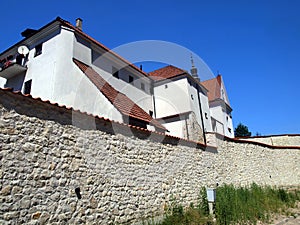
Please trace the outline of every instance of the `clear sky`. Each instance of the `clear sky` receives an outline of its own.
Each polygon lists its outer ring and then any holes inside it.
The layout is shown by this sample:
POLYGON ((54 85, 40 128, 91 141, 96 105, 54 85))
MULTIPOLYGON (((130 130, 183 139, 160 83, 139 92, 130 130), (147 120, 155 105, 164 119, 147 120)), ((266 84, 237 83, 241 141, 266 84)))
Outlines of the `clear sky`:
POLYGON ((300 133, 300 12, 300 0, 245 0, 235 1, 229 0, 217 1, 187 0, 117 1, 111 0, 91 1, 87 0, 73 1, 54 0, 48 1, 26 0, 28 1, 1 1, 1 12, 2 22, 1 27, 0 52, 22 39, 20 32, 28 28, 40 28, 58 16, 73 23, 79 17, 83 19, 83 31, 110 48, 135 41, 148 40, 160 40, 175 43, 191 50, 203 59, 216 76, 218 72, 222 74, 233 110, 234 128, 240 122, 247 125, 252 134, 261 133, 261 135, 291 133, 300 133))

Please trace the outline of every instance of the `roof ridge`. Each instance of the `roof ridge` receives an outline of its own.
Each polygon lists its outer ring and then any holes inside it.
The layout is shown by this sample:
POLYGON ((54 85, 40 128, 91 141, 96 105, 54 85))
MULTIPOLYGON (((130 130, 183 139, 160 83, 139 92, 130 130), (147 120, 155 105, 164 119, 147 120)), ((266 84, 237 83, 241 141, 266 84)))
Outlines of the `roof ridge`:
POLYGON ((148 74, 155 72, 159 70, 162 70, 168 68, 166 67, 170 67, 181 70, 184 72, 188 72, 187 71, 181 68, 175 66, 171 64, 165 66, 152 71, 148 72, 148 74))

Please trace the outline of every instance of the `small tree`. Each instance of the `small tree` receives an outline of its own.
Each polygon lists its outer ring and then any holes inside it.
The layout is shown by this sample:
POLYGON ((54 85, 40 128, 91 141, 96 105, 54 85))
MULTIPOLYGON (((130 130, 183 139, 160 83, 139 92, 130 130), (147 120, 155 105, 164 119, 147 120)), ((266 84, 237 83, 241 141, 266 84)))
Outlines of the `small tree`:
POLYGON ((234 132, 236 137, 240 137, 251 136, 251 132, 249 131, 247 126, 246 126, 241 123, 240 122, 236 128, 235 128, 234 132))

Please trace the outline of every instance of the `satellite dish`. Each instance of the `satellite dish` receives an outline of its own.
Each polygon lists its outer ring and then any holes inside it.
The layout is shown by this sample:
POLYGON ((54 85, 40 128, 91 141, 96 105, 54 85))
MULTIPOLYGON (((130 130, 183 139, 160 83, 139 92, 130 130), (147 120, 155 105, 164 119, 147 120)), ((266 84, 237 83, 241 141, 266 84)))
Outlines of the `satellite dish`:
POLYGON ((19 46, 18 49, 18 53, 21 54, 25 55, 29 53, 29 50, 27 46, 23 45, 21 46, 19 46))

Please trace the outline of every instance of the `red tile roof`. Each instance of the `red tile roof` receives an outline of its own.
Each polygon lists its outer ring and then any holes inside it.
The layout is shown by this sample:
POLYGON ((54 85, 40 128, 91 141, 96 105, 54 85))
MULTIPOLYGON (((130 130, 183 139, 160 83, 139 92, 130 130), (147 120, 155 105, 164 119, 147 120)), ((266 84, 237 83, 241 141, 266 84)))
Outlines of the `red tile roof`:
POLYGON ((189 74, 186 71, 179 68, 175 67, 171 65, 168 65, 168 66, 158 69, 148 73, 150 77, 156 81, 173 78, 173 77, 185 74, 189 74))
POLYGON ((73 59, 74 62, 79 68, 91 81, 101 92, 123 115, 143 121, 152 125, 160 129, 165 130, 167 129, 156 120, 154 119, 147 113, 124 94, 116 90, 107 82, 92 68, 76 59, 73 59))
MULTIPOLYGON (((15 91, 14 92, 12 88, 0 88, 0 95, 7 94, 13 94, 17 95, 21 97, 29 98, 38 103, 39 102, 43 104, 47 104, 60 108, 67 110, 71 110, 77 113, 83 114, 84 115, 93 116, 94 118, 110 122, 121 125, 122 126, 127 126, 134 129, 139 130, 143 132, 148 132, 159 135, 160 136, 165 138, 155 138, 155 136, 153 136, 153 140, 158 141, 162 141, 162 143, 169 143, 168 140, 170 140, 174 142, 172 143, 176 143, 189 146, 193 146, 198 148, 217 149, 213 146, 205 145, 203 143, 174 136, 163 133, 162 132, 152 131, 136 126, 131 125, 112 120, 102 117, 77 110, 71 107, 68 107, 64 105, 60 105, 57 103, 53 103, 48 100, 43 100, 39 97, 35 98, 33 97, 29 94, 23 94, 23 93, 19 91, 15 91)), ((2 97, 1 95, 0 102, 2 97)))
POLYGON ((208 100, 211 101, 222 98, 221 97, 221 77, 219 74, 217 77, 212 79, 201 82, 202 85, 207 89, 208 89, 208 100))

